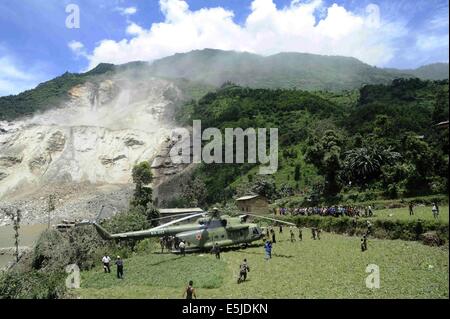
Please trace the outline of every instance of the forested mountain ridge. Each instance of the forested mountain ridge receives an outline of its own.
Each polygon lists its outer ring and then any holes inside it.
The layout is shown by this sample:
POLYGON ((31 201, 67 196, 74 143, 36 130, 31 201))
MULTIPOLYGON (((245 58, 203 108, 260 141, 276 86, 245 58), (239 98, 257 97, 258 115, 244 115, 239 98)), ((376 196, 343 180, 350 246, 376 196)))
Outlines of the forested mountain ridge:
POLYGON ((30 115, 37 111, 43 111, 56 107, 67 98, 69 90, 75 86, 90 81, 96 83, 116 73, 127 72, 135 76, 159 77, 177 79, 186 89, 187 93, 197 98, 213 87, 219 87, 226 82, 232 82, 242 86, 247 86, 253 88, 270 88, 297 89, 314 91, 318 90, 335 91, 359 89, 362 85, 371 84, 388 84, 396 78, 418 77, 424 79, 443 79, 448 78, 448 63, 439 63, 421 67, 415 70, 382 69, 370 66, 354 58, 337 56, 324 56, 311 54, 286 52, 266 57, 250 53, 207 49, 174 55, 157 60, 152 63, 144 62, 133 62, 121 65, 103 63, 88 72, 79 74, 67 72, 56 78, 40 84, 35 88, 21 93, 17 95, 0 97, 0 120, 11 120, 26 115, 30 115))
POLYGON ((335 91, 357 89, 366 84, 388 84, 394 79, 398 78, 419 77, 423 79, 443 79, 448 78, 448 64, 425 66, 415 70, 384 69, 371 66, 362 62, 355 58, 339 56, 327 56, 303 53, 285 52, 269 56, 265 56, 244 52, 227 51, 207 49, 173 55, 156 61, 150 66, 152 74, 173 77, 184 77, 192 80, 201 81, 218 86, 228 81, 244 86, 255 88, 296 88, 304 90, 322 90, 335 91))

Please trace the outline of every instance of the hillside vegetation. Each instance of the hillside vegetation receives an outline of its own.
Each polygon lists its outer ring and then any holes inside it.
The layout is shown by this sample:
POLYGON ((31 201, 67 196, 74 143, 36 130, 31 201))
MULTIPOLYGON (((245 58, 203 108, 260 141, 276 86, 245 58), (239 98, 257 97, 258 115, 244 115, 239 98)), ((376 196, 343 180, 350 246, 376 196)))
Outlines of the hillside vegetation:
POLYGON ((327 198, 335 202, 339 201, 343 193, 370 192, 381 198, 393 198, 444 193, 448 190, 448 130, 437 128, 435 124, 448 118, 448 81, 424 81, 417 79, 398 79, 387 85, 366 85, 358 91, 346 91, 339 93, 286 90, 253 89, 230 84, 206 95, 198 101, 193 101, 178 111, 178 120, 186 125, 199 118, 202 122, 202 128, 217 127, 224 133, 225 127, 256 128, 278 127, 279 131, 279 170, 272 176, 263 178, 257 174, 257 164, 202 164, 195 174, 204 185, 207 195, 205 202, 210 203, 227 201, 233 196, 253 190, 272 199, 288 196, 300 192, 310 199, 327 198))

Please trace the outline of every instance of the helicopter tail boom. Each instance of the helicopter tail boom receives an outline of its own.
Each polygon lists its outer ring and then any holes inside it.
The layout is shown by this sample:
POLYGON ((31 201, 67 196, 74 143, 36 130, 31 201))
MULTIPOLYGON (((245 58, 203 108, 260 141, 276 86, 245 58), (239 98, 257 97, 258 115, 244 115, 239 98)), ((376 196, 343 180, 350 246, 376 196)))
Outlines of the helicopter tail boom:
POLYGON ((101 237, 105 240, 109 240, 113 239, 113 236, 101 226, 95 222, 92 223, 101 237))

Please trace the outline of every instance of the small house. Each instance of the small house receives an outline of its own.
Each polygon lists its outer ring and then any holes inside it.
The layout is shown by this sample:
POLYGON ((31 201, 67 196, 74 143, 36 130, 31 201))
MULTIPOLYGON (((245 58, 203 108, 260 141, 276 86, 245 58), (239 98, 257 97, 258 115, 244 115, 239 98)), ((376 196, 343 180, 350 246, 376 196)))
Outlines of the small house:
POLYGON ((269 201, 266 197, 259 195, 248 195, 236 199, 236 204, 242 213, 251 213, 261 215, 265 215, 270 213, 269 205, 269 201))

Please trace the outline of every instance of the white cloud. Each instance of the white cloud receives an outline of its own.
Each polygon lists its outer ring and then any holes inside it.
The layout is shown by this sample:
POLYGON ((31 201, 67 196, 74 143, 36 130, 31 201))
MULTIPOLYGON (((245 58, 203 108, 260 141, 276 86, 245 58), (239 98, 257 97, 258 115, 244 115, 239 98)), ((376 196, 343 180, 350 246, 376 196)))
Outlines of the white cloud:
POLYGON ((137 8, 135 7, 128 7, 126 8, 118 7, 117 6, 116 11, 119 11, 121 15, 123 15, 128 16, 133 15, 137 13, 137 8))
POLYGON ((84 49, 84 46, 81 42, 77 41, 72 41, 68 43, 68 47, 75 53, 78 53, 84 49))
POLYGON ((74 53, 77 58, 79 57, 83 57, 89 59, 91 58, 87 52, 85 47, 84 44, 78 41, 73 40, 68 43, 68 46, 73 53, 74 53))
POLYGON ((138 25, 134 23, 130 23, 132 24, 129 24, 126 30, 127 34, 134 35, 138 35, 144 33, 144 29, 138 25))
POLYGON ((417 37, 416 46, 419 49, 423 51, 429 51, 448 48, 449 44, 449 40, 448 35, 435 36, 435 35, 425 37, 421 35, 417 37))
POLYGON ((35 67, 26 70, 22 68, 19 64, 12 56, 8 55, 0 55, 0 96, 8 95, 12 94, 16 94, 28 89, 35 87, 38 83, 42 81, 42 77, 36 69, 35 67))
POLYGON ((186 0, 160 0, 160 8, 166 20, 162 23, 153 23, 148 30, 130 21, 126 31, 132 38, 118 41, 107 39, 102 40, 89 56, 89 69, 101 62, 106 62, 119 64, 137 60, 149 61, 180 52, 186 52, 196 49, 211 48, 252 52, 266 55, 286 51, 305 52, 319 54, 352 56, 372 65, 385 65, 395 56, 395 41, 407 32, 403 25, 386 21, 380 17, 375 5, 369 5, 366 12, 358 14, 350 11, 336 3, 328 7, 320 0, 313 0, 307 3, 293 0, 289 6, 279 9, 275 5, 272 0, 254 0, 251 5, 251 11, 242 26, 233 21, 234 13, 221 7, 205 8, 194 11, 190 10, 186 0), (317 12, 321 18, 317 19, 317 12))

